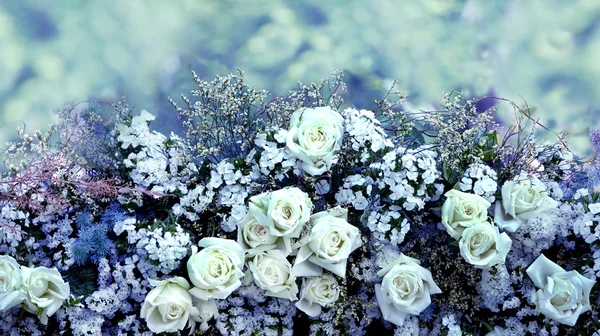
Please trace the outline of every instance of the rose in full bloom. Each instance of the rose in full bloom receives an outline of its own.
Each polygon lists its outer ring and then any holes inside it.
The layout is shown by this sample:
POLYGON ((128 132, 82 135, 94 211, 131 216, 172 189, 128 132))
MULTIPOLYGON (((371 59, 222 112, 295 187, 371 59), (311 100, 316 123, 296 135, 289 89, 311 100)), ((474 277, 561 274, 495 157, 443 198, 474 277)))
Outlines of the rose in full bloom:
POLYGON ((346 221, 347 211, 341 211, 338 207, 327 211, 320 212, 310 217, 314 225, 312 228, 307 240, 299 243, 300 247, 296 259, 294 267, 294 271, 297 276, 317 276, 322 274, 322 268, 326 269, 340 277, 345 278, 347 260, 351 252, 358 248, 361 244, 360 233, 358 229, 346 221))
POLYGON ((252 277, 257 286, 267 291, 266 295, 275 297, 284 298, 290 300, 297 300, 298 288, 296 282, 296 278, 291 271, 292 266, 281 251, 277 250, 271 250, 257 255, 248 262, 248 266, 251 271, 252 277))
POLYGON ((465 229, 479 223, 487 221, 487 211, 491 204, 486 200, 480 196, 473 194, 466 193, 453 189, 444 194, 447 198, 442 207, 442 223, 448 232, 453 238, 458 240, 465 229))
POLYGON ((241 246, 235 241, 219 238, 204 238, 197 245, 204 248, 199 252, 196 246, 192 246, 192 255, 188 261, 187 266, 189 278, 195 287, 190 290, 190 293, 201 300, 209 300, 214 298, 221 299, 225 299, 235 290, 241 285, 240 278, 245 275, 242 271, 244 264, 244 252, 241 246))
POLYGON ((512 242, 506 233, 500 234, 499 229, 489 222, 484 222, 474 225, 464 230, 459 241, 460 253, 467 262, 478 268, 488 269, 495 265, 504 263, 507 255, 511 248, 512 242))
POLYGON ((29 312, 37 315, 42 324, 48 324, 48 319, 59 309, 70 294, 70 289, 69 284, 64 281, 59 271, 55 268, 51 269, 44 267, 37 267, 33 268, 25 267, 21 267, 23 280, 23 288, 25 292, 25 299, 22 306, 29 312))
POLYGON ((268 226, 260 225, 254 216, 249 214, 238 224, 237 237, 238 235, 237 242, 243 248, 247 255, 252 256, 265 251, 275 248, 277 245, 278 237, 270 234, 268 226))
POLYGON ((558 206, 558 202, 549 197, 545 185, 538 178, 534 177, 527 178, 520 176, 516 180, 505 182, 501 189, 502 200, 495 203, 495 209, 494 222, 502 229, 511 232, 515 232, 526 220, 539 214, 550 210, 558 206))
POLYGON ((591 309, 589 297, 591 290, 596 282, 586 278, 577 272, 573 271, 566 272, 563 268, 548 259, 542 254, 532 263, 526 271, 528 275, 539 289, 533 296, 533 300, 536 304, 538 311, 550 318, 567 325, 572 326, 576 324, 579 315, 591 309))
POLYGON ((304 171, 311 175, 319 175, 330 169, 333 163, 333 156, 341 147, 344 130, 343 121, 343 117, 337 112, 327 106, 322 107, 310 108, 302 108, 294 112, 291 118, 289 130, 286 139, 286 145, 295 156, 302 162, 301 166, 304 171))
POLYGON ((256 218, 258 223, 268 228, 271 236, 282 237, 286 247, 290 253, 290 238, 298 238, 304 226, 310 218, 312 207, 312 203, 308 195, 296 187, 289 187, 274 191, 257 195, 250 198, 248 214, 256 218))
POLYGON ((340 293, 340 287, 335 277, 329 274, 323 274, 319 276, 303 278, 302 288, 300 294, 300 300, 295 305, 309 316, 314 317, 320 314, 323 307, 330 305, 338 300, 340 293))
POLYGON ((399 258, 378 272, 378 275, 383 277, 381 284, 375 285, 375 291, 378 303, 384 319, 397 325, 402 326, 408 314, 418 315, 431 304, 431 299, 430 295, 442 293, 440 289, 433 280, 432 275, 428 270, 420 266, 420 262, 416 259, 411 258, 401 254, 399 258))
POLYGON ((20 266, 14 258, 4 255, 0 255, 0 312, 7 310, 20 304, 24 299, 24 292, 21 291, 22 279, 20 266))
POLYGON ((189 283, 182 277, 176 277, 160 281, 160 280, 149 279, 150 284, 155 287, 147 295, 141 308, 141 317, 145 319, 150 330, 155 333, 169 332, 168 333, 180 331, 186 328, 186 325, 193 330, 196 323, 200 321, 198 308, 193 305, 192 298, 188 291, 190 287, 189 283))

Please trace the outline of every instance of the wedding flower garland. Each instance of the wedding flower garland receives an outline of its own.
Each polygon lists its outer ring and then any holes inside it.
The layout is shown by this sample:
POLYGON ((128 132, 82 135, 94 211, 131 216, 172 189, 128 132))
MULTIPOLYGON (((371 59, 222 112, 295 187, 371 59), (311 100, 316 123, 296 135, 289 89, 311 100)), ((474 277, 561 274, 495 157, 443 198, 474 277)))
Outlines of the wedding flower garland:
MULTIPOLYGON (((595 284, 600 272, 600 169, 597 157, 587 161, 570 153, 560 134, 555 145, 537 144, 534 134, 539 125, 528 109, 510 103, 517 113, 517 125, 503 128, 493 122, 492 110, 479 110, 477 100, 467 100, 455 93, 445 95, 439 111, 403 112, 404 97, 393 89, 372 110, 343 108, 341 73, 267 102, 266 93, 246 86, 241 73, 203 82, 194 73, 196 101, 183 96, 187 109, 172 101, 186 129, 185 136, 165 135, 149 129, 154 116, 147 111, 135 112, 123 101, 115 105, 111 120, 101 119, 96 105, 70 106, 60 111, 60 126, 32 136, 19 132, 21 140, 7 145, 4 158, 7 169, 0 178, 0 330, 3 334, 148 335, 155 333, 245 335, 291 335, 296 332, 320 335, 360 335, 387 330, 396 335, 600 335, 600 294, 595 284)), ((595 130, 591 139, 597 155, 600 149, 595 130)))

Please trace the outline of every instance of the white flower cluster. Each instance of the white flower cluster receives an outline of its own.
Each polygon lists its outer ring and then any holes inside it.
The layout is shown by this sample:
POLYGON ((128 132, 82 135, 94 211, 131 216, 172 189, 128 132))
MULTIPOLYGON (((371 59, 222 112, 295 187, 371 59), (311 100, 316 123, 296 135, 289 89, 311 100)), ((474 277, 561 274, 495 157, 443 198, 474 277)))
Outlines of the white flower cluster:
POLYGON ((169 231, 165 232, 161 227, 159 227, 151 231, 145 228, 137 229, 135 218, 129 218, 115 223, 113 230, 118 236, 126 231, 128 244, 135 246, 137 257, 143 260, 138 266, 141 272, 150 277, 156 277, 157 272, 168 274, 179 267, 181 260, 185 258, 189 249, 191 242, 189 233, 185 232, 181 226, 177 224, 173 232, 169 231))
POLYGON ((300 175, 301 171, 297 163, 297 158, 286 145, 286 140, 288 131, 281 129, 273 134, 273 141, 267 140, 267 134, 258 134, 255 140, 255 144, 257 148, 252 151, 248 156, 249 161, 253 163, 253 170, 257 170, 265 176, 274 176, 275 179, 282 180, 291 168, 295 174, 300 175), (254 159, 257 152, 260 156, 257 163, 254 159))
POLYGON ((484 164, 475 163, 470 165, 464 173, 460 181, 460 190, 464 192, 472 192, 482 197, 491 203, 495 203, 495 194, 498 188, 497 181, 497 173, 490 167, 484 164))
POLYGON ((186 257, 188 249, 191 245, 189 233, 182 231, 184 230, 178 224, 174 233, 168 231, 164 233, 162 228, 157 228, 151 232, 147 232, 147 236, 138 242, 138 246, 143 244, 149 259, 158 262, 160 271, 165 274, 168 274, 179 267, 181 260, 186 257))
POLYGON ((227 232, 235 230, 237 223, 242 220, 245 215, 245 201, 252 189, 253 181, 256 175, 253 171, 250 175, 243 174, 241 170, 236 168, 232 163, 227 160, 223 160, 216 165, 212 165, 211 173, 211 177, 205 185, 199 184, 194 188, 185 192, 173 209, 173 213, 177 216, 183 215, 193 222, 199 219, 198 214, 202 213, 205 209, 212 205, 231 208, 230 215, 223 214, 222 229, 227 232))
POLYGON ((30 223, 28 215, 22 211, 14 208, 11 205, 7 204, 0 209, 0 253, 15 252, 15 248, 19 245, 23 238, 23 227, 29 227, 30 223))
POLYGON ((373 237, 382 241, 387 240, 393 245, 398 245, 403 242, 406 235, 410 229, 410 225, 407 219, 401 215, 401 210, 399 206, 390 206, 389 211, 385 211, 384 208, 368 213, 368 217, 366 220, 367 227, 371 230, 373 237))
POLYGON ((393 244, 400 244, 411 227, 408 222, 401 214, 402 210, 413 211, 423 210, 426 202, 432 202, 438 200, 443 190, 443 185, 437 182, 441 175, 437 168, 435 159, 437 154, 426 147, 414 150, 402 148, 389 151, 381 160, 370 164, 370 171, 363 174, 350 175, 345 178, 341 187, 335 195, 336 202, 341 205, 350 205, 356 210, 365 211, 362 220, 379 240, 390 239, 393 244), (372 176, 374 175, 378 176, 375 180, 372 176))
POLYGON ((183 181, 187 181, 184 170, 196 171, 195 165, 191 164, 187 167, 183 166, 183 153, 179 147, 180 139, 173 135, 168 139, 162 134, 155 131, 151 133, 148 126, 150 121, 155 120, 154 116, 145 110, 142 110, 139 116, 133 117, 130 125, 122 124, 117 127, 119 134, 117 138, 122 150, 129 152, 123 163, 126 167, 131 169, 130 177, 135 184, 158 193, 165 193, 177 191, 186 192, 187 188, 183 181))
POLYGON ((350 146, 353 150, 360 154, 360 162, 365 163, 370 162, 372 154, 380 151, 388 147, 393 147, 393 143, 388 137, 380 122, 372 111, 364 110, 357 110, 353 108, 347 108, 342 113, 344 120, 344 128, 348 135, 350 146), (369 149, 370 151, 363 149, 369 149))
POLYGON ((444 316, 442 320, 442 323, 448 330, 447 336, 462 336, 463 334, 460 327, 460 323, 458 325, 453 314, 449 314, 451 315, 444 316))
POLYGON ((370 165, 370 168, 379 171, 378 178, 375 183, 379 189, 379 194, 386 193, 390 203, 398 205, 409 211, 413 211, 422 210, 426 202, 437 201, 443 192, 443 185, 435 182, 442 176, 437 167, 437 153, 426 146, 415 149, 397 148, 384 155, 380 162, 376 162, 370 165))

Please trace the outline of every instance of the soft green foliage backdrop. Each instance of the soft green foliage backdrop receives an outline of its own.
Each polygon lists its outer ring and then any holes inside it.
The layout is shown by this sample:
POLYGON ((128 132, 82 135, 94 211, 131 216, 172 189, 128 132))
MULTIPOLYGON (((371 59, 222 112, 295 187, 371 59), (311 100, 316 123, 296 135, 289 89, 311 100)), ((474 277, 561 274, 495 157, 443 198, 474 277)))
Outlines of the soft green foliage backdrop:
MULTIPOLYGON (((246 71, 248 82, 276 93, 286 92, 299 80, 306 82, 319 80, 336 68, 345 69, 355 105, 366 107, 370 99, 378 97, 396 77, 415 108, 432 108, 441 100, 442 92, 460 88, 473 95, 495 94, 537 107, 537 116, 553 130, 569 129, 572 147, 579 153, 588 153, 587 135, 590 128, 600 122, 600 1, 596 0, 360 0, 185 0, 173 1, 145 0, 59 1, 21 0, 0 2, 0 141, 14 135, 15 121, 25 121, 29 130, 43 128, 52 121, 52 109, 66 102, 92 98, 113 101, 126 93, 131 104, 158 114, 160 130, 176 129, 178 123, 166 97, 177 97, 193 88, 190 72, 194 68, 205 80, 240 68, 246 71)), ((508 113, 501 116, 507 121, 513 117, 508 113)))

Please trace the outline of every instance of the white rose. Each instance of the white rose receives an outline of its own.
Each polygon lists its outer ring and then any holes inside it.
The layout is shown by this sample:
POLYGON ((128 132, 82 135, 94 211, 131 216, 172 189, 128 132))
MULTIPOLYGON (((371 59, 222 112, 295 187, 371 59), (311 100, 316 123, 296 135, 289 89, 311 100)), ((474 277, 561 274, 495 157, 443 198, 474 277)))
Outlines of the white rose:
POLYGON ((323 307, 330 305, 338 300, 340 293, 340 287, 336 279, 332 275, 326 274, 320 275, 322 276, 303 278, 303 282, 299 301, 295 305, 309 316, 314 317, 320 314, 323 307))
POLYGON ((347 222, 345 218, 347 211, 342 211, 337 208, 326 211, 320 212, 310 217, 314 225, 307 240, 299 243, 300 247, 296 259, 294 267, 294 271, 297 276, 317 276, 322 274, 322 268, 326 269, 339 276, 345 278, 347 260, 351 252, 357 249, 361 244, 360 233, 358 229, 347 222))
POLYGON ((0 312, 10 309, 20 304, 24 299, 25 293, 21 291, 22 279, 20 267, 16 260, 14 258, 4 255, 0 255, 0 312))
POLYGON ((505 182, 501 190, 502 200, 495 203, 495 209, 494 222, 502 229, 511 232, 515 232, 523 222, 532 217, 557 207, 559 203, 548 196, 545 185, 536 177, 525 178, 519 176, 516 180, 505 182))
POLYGON ((500 234, 499 229, 489 222, 483 222, 472 226, 464 230, 459 241, 460 253, 467 262, 478 268, 487 269, 495 265, 504 263, 507 255, 510 250, 512 242, 506 233, 500 234))
POLYGON ((204 248, 199 252, 196 246, 192 246, 192 255, 187 263, 188 274, 191 281, 195 287, 190 290, 190 293, 201 300, 209 300, 214 298, 221 299, 225 299, 235 290, 241 285, 240 279, 244 274, 242 271, 244 264, 244 252, 241 246, 234 241, 220 238, 204 238, 197 245, 204 248))
POLYGON ((277 250, 272 250, 256 255, 253 259, 248 262, 248 266, 251 271, 253 280, 257 286, 267 291, 266 295, 275 297, 284 298, 290 300, 297 300, 298 288, 296 282, 296 278, 291 271, 292 266, 281 251, 277 250))
POLYGON ((455 239, 459 239, 464 229, 487 220, 488 215, 487 211, 491 204, 486 200, 480 196, 463 192, 453 189, 444 194, 447 198, 442 207, 442 223, 450 235, 455 239))
POLYGON ((289 130, 286 139, 286 145, 295 156, 302 162, 301 166, 304 171, 311 175, 320 175, 331 168, 333 161, 333 156, 341 147, 344 130, 343 123, 343 118, 340 114, 326 105, 325 107, 307 108, 302 108, 294 112, 291 118, 289 130))
POLYGON ((188 291, 190 287, 189 283, 182 277, 175 277, 170 279, 160 280, 149 279, 150 284, 155 287, 147 295, 141 308, 141 317, 145 319, 150 330, 155 333, 169 332, 168 333, 180 331, 186 328, 186 324, 193 332, 196 322, 200 322, 199 311, 193 304, 192 298, 188 291))
POLYGON ((384 319, 401 327, 408 314, 418 315, 431 304, 431 299, 430 295, 442 293, 440 289, 433 280, 432 275, 428 270, 420 266, 420 261, 401 254, 399 258, 378 272, 378 276, 383 276, 382 283, 375 286, 376 297, 384 319))
POLYGON ((259 194, 250 198, 248 214, 255 217, 258 223, 269 228, 270 235, 282 238, 288 252, 291 252, 291 245, 290 238, 298 238, 304 226, 310 218, 312 207, 312 203, 308 195, 296 187, 288 187, 276 191, 259 194))
POLYGON ((21 267, 23 280, 23 287, 25 291, 25 299, 22 306, 29 312, 37 315, 43 325, 48 324, 48 317, 52 316, 63 304, 70 294, 70 289, 69 284, 64 282, 60 273, 56 268, 51 269, 44 267, 29 268, 27 267, 21 267))
POLYGON ((486 334, 485 336, 503 336, 505 331, 504 328, 496 326, 495 325, 494 330, 493 330, 486 334))
POLYGON ((270 234, 268 226, 260 225, 254 216, 249 214, 238 224, 237 239, 238 244, 245 250, 247 255, 252 256, 265 251, 275 248, 277 244, 278 237, 270 234))
POLYGON ((591 309, 589 297, 591 290, 596 282, 586 278, 577 272, 573 271, 566 272, 563 268, 548 259, 542 254, 532 263, 526 271, 528 275, 539 289, 533 296, 533 300, 536 304, 537 308, 540 312, 548 317, 566 325, 573 326, 576 324, 579 315, 591 309))

